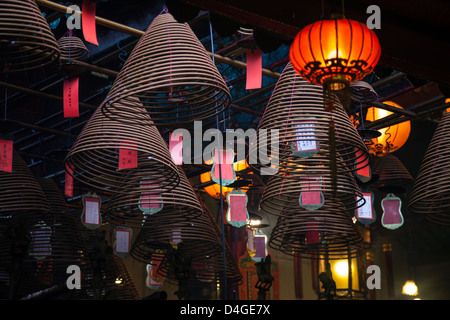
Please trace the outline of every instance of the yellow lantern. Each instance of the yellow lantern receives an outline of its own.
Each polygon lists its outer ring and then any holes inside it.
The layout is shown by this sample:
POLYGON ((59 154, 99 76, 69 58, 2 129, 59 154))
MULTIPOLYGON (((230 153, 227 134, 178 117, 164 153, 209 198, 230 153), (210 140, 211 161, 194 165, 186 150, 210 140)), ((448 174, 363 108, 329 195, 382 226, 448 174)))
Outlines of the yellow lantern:
MULTIPOLYGON (((379 156, 392 152, 397 150, 405 144, 409 136, 411 129, 410 121, 405 121, 400 123, 384 128, 378 130, 381 134, 379 137, 372 139, 374 145, 370 145, 369 148, 370 152, 379 156)), ((375 107, 372 107, 367 110, 366 120, 372 122, 383 118, 393 114, 393 112, 375 107)), ((391 101, 385 101, 382 103, 402 109, 401 106, 391 101)))
MULTIPOLYGON (((216 183, 213 184, 205 187, 204 186, 204 190, 211 196, 217 199, 220 199, 220 185, 216 183)), ((249 166, 245 159, 238 161, 233 163, 233 167, 236 173, 237 172, 247 169, 249 166)), ((211 172, 206 172, 200 175, 200 182, 203 184, 211 181, 211 172)), ((227 194, 235 188, 224 186, 222 186, 222 195, 225 200, 227 195, 227 194)), ((248 191, 248 187, 244 187, 240 189, 245 193, 248 191)), ((211 164, 207 161, 205 161, 206 164, 211 164)))

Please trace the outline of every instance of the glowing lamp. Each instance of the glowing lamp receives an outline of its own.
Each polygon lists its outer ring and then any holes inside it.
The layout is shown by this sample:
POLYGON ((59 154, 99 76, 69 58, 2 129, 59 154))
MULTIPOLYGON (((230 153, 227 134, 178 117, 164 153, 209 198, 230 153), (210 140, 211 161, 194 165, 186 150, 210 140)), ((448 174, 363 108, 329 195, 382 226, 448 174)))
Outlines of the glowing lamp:
POLYGON ((402 294, 406 295, 415 296, 418 294, 418 288, 414 282, 414 281, 409 280, 407 281, 406 281, 402 288, 402 294))
MULTIPOLYGON (((311 83, 323 86, 325 92, 329 91, 339 94, 339 92, 349 92, 351 82, 363 79, 367 75, 371 73, 379 60, 381 51, 380 45, 376 34, 364 24, 356 21, 343 18, 334 17, 331 19, 318 21, 303 28, 296 36, 290 48, 290 60, 297 73, 311 83)), ((329 105, 326 110, 335 108, 329 105)), ((348 104, 341 99, 341 104, 348 104)))
MULTIPOLYGON (((410 121, 406 121, 378 130, 382 134, 378 137, 373 139, 372 140, 374 144, 369 146, 369 150, 374 154, 381 155, 389 153, 397 150, 405 144, 409 137, 411 129, 410 121)), ((367 110, 366 120, 372 122, 383 118, 393 114, 393 112, 378 108, 372 107, 367 110)), ((402 107, 395 103, 391 101, 385 101, 382 103, 402 109, 402 107)))

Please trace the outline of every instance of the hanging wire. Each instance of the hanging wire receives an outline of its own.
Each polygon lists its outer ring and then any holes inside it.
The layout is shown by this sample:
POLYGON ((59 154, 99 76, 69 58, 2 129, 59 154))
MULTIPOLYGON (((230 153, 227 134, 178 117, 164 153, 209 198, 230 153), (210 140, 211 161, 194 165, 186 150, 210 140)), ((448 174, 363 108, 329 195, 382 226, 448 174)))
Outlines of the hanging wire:
MULTIPOLYGON (((223 261, 223 276, 224 278, 223 297, 225 300, 227 293, 227 283, 226 260, 226 248, 225 235, 224 222, 223 203, 222 182, 221 156, 221 148, 218 142, 219 165, 219 178, 220 184, 219 182, 220 190, 220 215, 222 234, 222 239, 223 261)), ((211 49, 213 64, 215 64, 214 49, 213 33, 212 26, 211 22, 209 21, 211 47, 211 49)), ((220 115, 216 114, 217 139, 219 143, 219 116, 220 115)), ((225 118, 224 121, 225 123, 225 118)))

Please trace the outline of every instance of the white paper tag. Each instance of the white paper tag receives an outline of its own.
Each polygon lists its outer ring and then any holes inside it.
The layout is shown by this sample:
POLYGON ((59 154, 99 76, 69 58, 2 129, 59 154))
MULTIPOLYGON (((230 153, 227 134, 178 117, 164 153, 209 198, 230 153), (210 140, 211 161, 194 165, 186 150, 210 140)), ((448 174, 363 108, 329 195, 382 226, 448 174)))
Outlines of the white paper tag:
POLYGON ((313 123, 303 123, 301 124, 297 124, 295 125, 296 129, 296 139, 301 139, 296 141, 296 147, 297 151, 313 151, 318 149, 317 142, 315 136, 315 129, 314 131, 315 124, 313 123))
MULTIPOLYGON (((363 193, 364 200, 365 200, 365 204, 357 209, 357 218, 364 219, 373 219, 372 204, 372 195, 369 193, 363 193)), ((363 199, 360 199, 358 205, 363 201, 363 199)))
POLYGON ((129 253, 130 245, 130 231, 128 230, 120 229, 116 229, 115 235, 116 237, 115 247, 115 251, 118 253, 129 253))
POLYGON ((85 223, 99 225, 100 223, 100 218, 99 201, 95 199, 91 200, 87 197, 85 200, 85 223))

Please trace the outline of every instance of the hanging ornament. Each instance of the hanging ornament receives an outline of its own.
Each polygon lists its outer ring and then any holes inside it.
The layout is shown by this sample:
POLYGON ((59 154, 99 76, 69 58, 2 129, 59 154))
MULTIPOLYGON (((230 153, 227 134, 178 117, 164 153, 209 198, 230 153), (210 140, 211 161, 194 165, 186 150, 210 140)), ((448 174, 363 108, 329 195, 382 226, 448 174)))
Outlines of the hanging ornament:
POLYGON ((131 228, 120 226, 121 227, 116 227, 114 231, 115 236, 115 240, 113 248, 113 253, 122 258, 126 258, 130 255, 131 241, 133 232, 131 228))
POLYGON ((145 214, 154 214, 161 211, 164 207, 161 194, 157 181, 153 181, 149 178, 141 179, 140 186, 141 190, 141 194, 138 205, 139 209, 145 214))
POLYGON ((267 242, 268 242, 267 236, 264 234, 262 230, 258 229, 256 229, 252 241, 254 243, 250 246, 254 248, 254 253, 255 254, 251 255, 251 259, 257 262, 259 262, 266 258, 268 254, 267 242))
POLYGON ((313 211, 319 209, 324 203, 325 199, 322 191, 323 179, 321 176, 300 176, 300 193, 299 202, 300 206, 307 210, 313 211))
POLYGON ((350 101, 350 83, 361 79, 372 72, 380 57, 380 45, 375 32, 362 23, 352 20, 346 19, 343 14, 332 14, 330 19, 318 21, 303 28, 297 35, 290 48, 290 60, 295 70, 303 77, 313 84, 322 85, 324 93, 324 108, 329 111, 335 109, 334 93, 338 96, 341 102, 345 107, 349 107, 350 101))
POLYGON ((228 207, 226 217, 228 223, 233 226, 238 228, 244 226, 248 224, 249 216, 247 208, 248 199, 246 193, 245 193, 239 189, 235 189, 227 194, 227 199, 228 207))
POLYGON ((355 218, 360 222, 367 225, 372 223, 376 221, 376 213, 373 206, 374 202, 374 196, 373 192, 369 191, 364 191, 362 192, 364 199, 362 199, 358 200, 365 203, 363 205, 358 207, 355 211, 355 218))
POLYGON ((383 210, 383 214, 381 220, 382 226, 388 229, 394 230, 402 226, 404 222, 404 219, 401 212, 402 200, 398 197, 391 193, 390 193, 382 200, 381 205, 383 210))
POLYGON ((236 180, 236 175, 235 171, 233 167, 234 158, 234 154, 233 150, 229 149, 219 149, 215 148, 212 153, 213 155, 213 164, 211 172, 211 179, 218 184, 225 186, 229 185, 236 180))
POLYGON ((82 196, 82 202, 83 208, 81 216, 81 222, 87 229, 94 230, 100 227, 102 223, 102 219, 100 210, 101 204, 101 200, 99 196, 95 193, 90 193, 90 192, 82 196))

